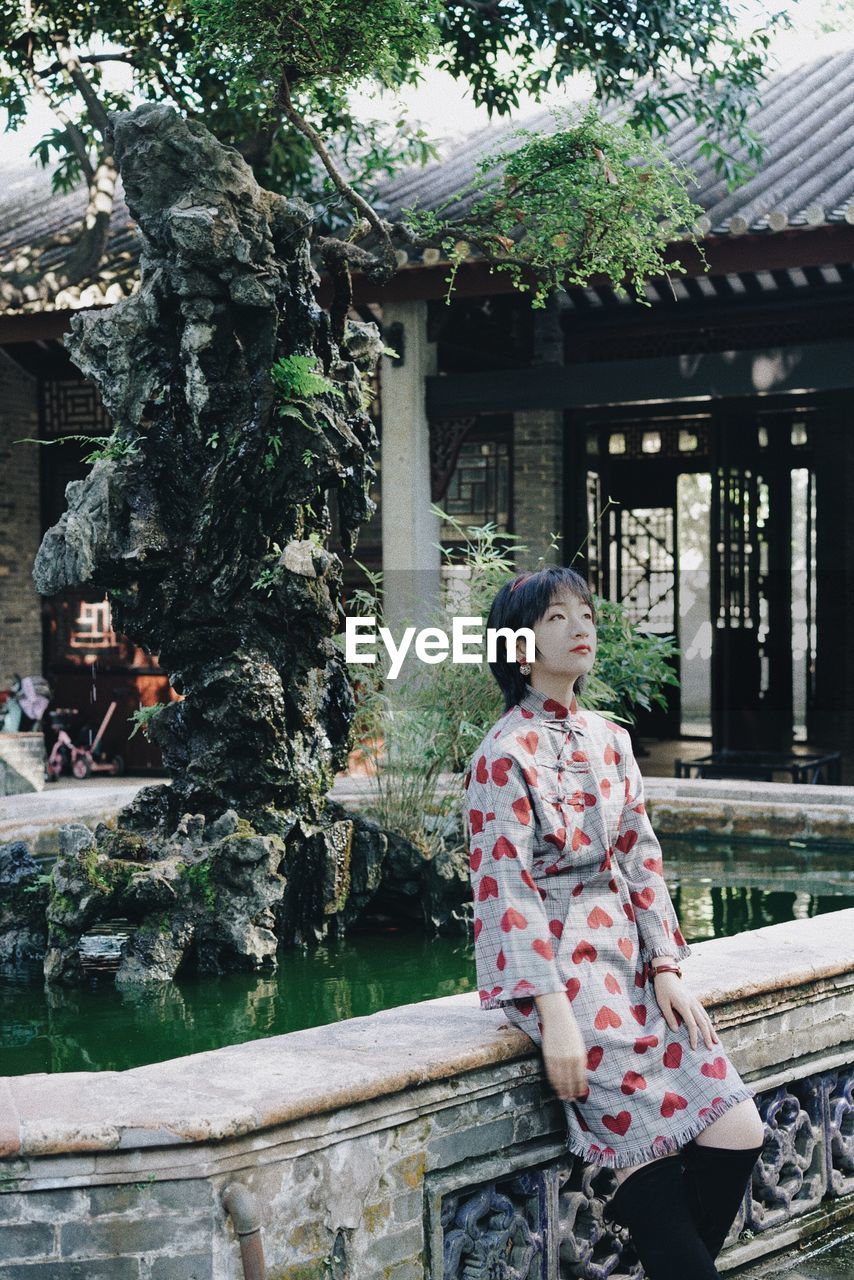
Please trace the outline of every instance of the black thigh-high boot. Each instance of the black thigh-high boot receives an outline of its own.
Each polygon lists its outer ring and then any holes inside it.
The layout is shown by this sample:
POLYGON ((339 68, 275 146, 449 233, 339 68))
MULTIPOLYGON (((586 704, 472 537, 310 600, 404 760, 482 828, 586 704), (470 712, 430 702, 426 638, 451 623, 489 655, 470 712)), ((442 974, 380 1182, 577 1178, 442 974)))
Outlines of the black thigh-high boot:
POLYGON ((736 1216, 753 1169, 765 1144, 750 1148, 734 1149, 698 1144, 692 1139, 682 1151, 688 1197, 698 1231, 713 1259, 717 1257, 736 1216))
POLYGON ((681 1151, 673 1155, 655 1160, 634 1171, 620 1183, 605 1209, 604 1216, 628 1228, 634 1248, 649 1280, 719 1280, 719 1274, 709 1253, 699 1234, 691 1212, 682 1168, 681 1151))

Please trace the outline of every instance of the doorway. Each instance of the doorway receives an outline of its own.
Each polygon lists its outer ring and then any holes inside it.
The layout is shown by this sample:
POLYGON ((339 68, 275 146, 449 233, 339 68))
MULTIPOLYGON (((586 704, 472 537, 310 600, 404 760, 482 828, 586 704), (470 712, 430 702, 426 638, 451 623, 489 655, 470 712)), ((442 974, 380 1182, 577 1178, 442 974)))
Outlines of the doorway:
POLYGON ((811 445, 816 426, 815 410, 808 405, 767 409, 754 401, 739 405, 729 402, 710 403, 694 409, 596 410, 573 422, 575 519, 568 545, 584 543, 585 568, 596 593, 624 604, 634 625, 649 633, 676 637, 680 686, 669 689, 667 710, 644 714, 637 731, 646 737, 711 737, 713 749, 787 750, 794 739, 807 737, 815 655, 815 488, 811 445))

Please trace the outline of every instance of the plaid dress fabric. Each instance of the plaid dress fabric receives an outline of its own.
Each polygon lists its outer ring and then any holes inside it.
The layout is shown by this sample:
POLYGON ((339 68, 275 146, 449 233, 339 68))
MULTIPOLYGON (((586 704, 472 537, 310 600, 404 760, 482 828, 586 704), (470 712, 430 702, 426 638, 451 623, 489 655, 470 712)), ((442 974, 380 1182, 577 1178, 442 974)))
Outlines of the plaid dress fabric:
POLYGON ((642 779, 626 730, 573 703, 568 708, 529 686, 521 701, 504 713, 476 749, 465 776, 465 806, 474 907, 475 958, 481 1006, 500 1009, 539 1046, 542 1032, 533 997, 560 990, 570 1000, 587 1049, 588 1092, 565 1104, 568 1147, 588 1162, 622 1168, 674 1152, 736 1102, 753 1096, 718 1042, 709 1050, 701 1038, 693 1051, 684 1022, 671 1032, 656 1001, 649 961, 657 955, 690 956, 663 874, 661 849, 645 810, 642 779))

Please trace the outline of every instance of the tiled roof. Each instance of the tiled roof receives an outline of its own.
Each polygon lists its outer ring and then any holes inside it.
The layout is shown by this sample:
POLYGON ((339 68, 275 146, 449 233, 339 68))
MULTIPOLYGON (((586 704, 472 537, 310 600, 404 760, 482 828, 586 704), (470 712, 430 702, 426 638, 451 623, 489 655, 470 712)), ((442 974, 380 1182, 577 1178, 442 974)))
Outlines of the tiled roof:
POLYGON ((31 287, 28 291, 31 295, 23 306, 9 306, 4 287, 9 272, 24 272, 34 255, 39 255, 42 274, 58 268, 67 252, 68 241, 75 238, 86 208, 88 190, 82 185, 67 194, 53 194, 49 171, 35 168, 32 162, 20 162, 0 168, 0 311, 33 311, 74 309, 115 302, 135 289, 138 271, 138 242, 133 222, 124 200, 119 178, 106 254, 95 273, 76 287, 61 291, 46 305, 31 287))
MULTIPOLYGON (((732 234, 837 221, 854 222, 854 50, 849 49, 804 63, 769 78, 762 95, 762 105, 750 118, 750 127, 760 136, 766 152, 756 175, 731 193, 714 170, 712 161, 700 156, 702 130, 692 121, 679 122, 667 134, 666 145, 672 157, 691 168, 697 180, 690 193, 706 212, 698 230, 703 234, 732 234)), ((452 150, 442 162, 400 174, 381 190, 383 208, 391 214, 417 203, 419 208, 433 209, 471 181, 479 159, 511 143, 516 123, 482 129, 452 150)), ((556 124, 548 108, 524 121, 525 128, 535 132, 552 132, 556 124)), ((463 212, 467 201, 458 201, 445 207, 449 217, 463 212)), ((624 108, 609 106, 602 113, 606 119, 617 120, 624 108)))
MULTIPOLYGON (((763 163, 753 178, 731 193, 715 173, 711 162, 700 155, 701 131, 692 121, 675 125, 666 138, 671 155, 692 169, 697 181, 691 195, 706 210, 697 234, 730 235, 854 221, 854 49, 814 58, 769 78, 760 106, 749 122, 766 147, 763 163)), ((119 182, 107 253, 96 274, 76 288, 62 291, 47 305, 34 294, 19 308, 3 300, 3 275, 34 250, 50 245, 41 260, 44 271, 57 266, 65 250, 59 239, 73 237, 85 210, 86 192, 83 186, 66 195, 52 195, 48 172, 20 162, 0 170, 0 311, 64 310, 113 302, 136 288, 138 244, 119 182)), ((441 162, 400 174, 381 189, 376 204, 388 214, 415 203, 421 208, 433 208, 471 181, 478 159, 510 142, 516 123, 480 129, 452 148, 441 162)), ((548 108, 523 122, 527 129, 546 131, 556 126, 548 108)), ((602 114, 617 119, 622 108, 609 106, 602 114)), ((460 213, 462 202, 446 206, 449 214, 460 213)))

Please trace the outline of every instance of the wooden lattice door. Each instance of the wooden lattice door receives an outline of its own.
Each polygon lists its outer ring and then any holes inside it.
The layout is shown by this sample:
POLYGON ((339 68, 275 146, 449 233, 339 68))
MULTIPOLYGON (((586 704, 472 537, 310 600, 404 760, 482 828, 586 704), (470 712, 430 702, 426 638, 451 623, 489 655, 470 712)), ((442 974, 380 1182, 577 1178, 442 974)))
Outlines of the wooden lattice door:
POLYGON ((712 497, 712 561, 711 598, 713 629, 712 669, 713 749, 786 751, 792 740, 792 643, 791 463, 788 449, 769 447, 768 433, 788 428, 786 423, 759 426, 756 416, 742 418, 731 411, 716 423, 712 497))

